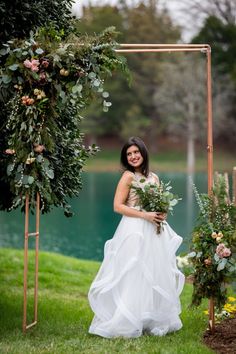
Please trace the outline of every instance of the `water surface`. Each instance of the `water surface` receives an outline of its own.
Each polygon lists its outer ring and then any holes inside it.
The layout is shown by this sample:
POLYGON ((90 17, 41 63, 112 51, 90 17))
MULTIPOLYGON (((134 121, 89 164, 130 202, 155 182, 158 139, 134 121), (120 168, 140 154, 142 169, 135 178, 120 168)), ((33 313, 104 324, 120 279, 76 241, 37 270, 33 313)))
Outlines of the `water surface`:
MULTIPOLYGON (((103 249, 105 241, 112 237, 121 217, 113 212, 113 198, 116 186, 120 177, 120 173, 84 173, 83 177, 84 185, 79 198, 70 200, 76 216, 67 219, 60 208, 56 208, 49 214, 41 216, 40 227, 40 249, 50 251, 57 252, 67 255, 85 259, 102 260, 103 256, 103 249)), ((175 207, 174 215, 168 217, 168 222, 176 232, 185 239, 178 252, 184 252, 188 251, 191 231, 198 212, 198 208, 192 194, 192 190, 188 191, 188 178, 186 174, 182 173, 162 173, 158 175, 166 182, 170 180, 175 193, 182 197, 182 201, 175 207)), ((24 214, 17 210, 10 213, 4 212, 0 212, 0 247, 6 247, 23 248, 24 236, 24 214)), ((194 178, 196 184, 200 192, 206 192, 207 188, 207 178, 206 174, 196 174, 194 178)), ((32 224, 30 232, 35 231, 32 224)), ((33 247, 33 240, 31 240, 30 247, 33 247)))

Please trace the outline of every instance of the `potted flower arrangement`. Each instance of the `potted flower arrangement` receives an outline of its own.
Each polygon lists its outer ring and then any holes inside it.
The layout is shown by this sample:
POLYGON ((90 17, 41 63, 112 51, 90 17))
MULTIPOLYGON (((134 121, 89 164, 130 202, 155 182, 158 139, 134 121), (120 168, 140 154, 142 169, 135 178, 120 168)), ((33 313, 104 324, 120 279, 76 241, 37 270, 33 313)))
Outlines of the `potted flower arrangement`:
POLYGON ((231 282, 235 278, 236 272, 236 261, 235 257, 236 247, 236 206, 230 200, 227 181, 224 175, 216 174, 211 195, 199 194, 194 185, 194 190, 197 201, 200 208, 200 213, 197 226, 193 229, 192 248, 192 252, 187 256, 191 259, 194 269, 194 280, 193 285, 194 287, 192 301, 193 305, 199 305, 204 297, 209 298, 213 298, 218 309, 220 309, 225 305, 227 298, 227 284, 231 282))

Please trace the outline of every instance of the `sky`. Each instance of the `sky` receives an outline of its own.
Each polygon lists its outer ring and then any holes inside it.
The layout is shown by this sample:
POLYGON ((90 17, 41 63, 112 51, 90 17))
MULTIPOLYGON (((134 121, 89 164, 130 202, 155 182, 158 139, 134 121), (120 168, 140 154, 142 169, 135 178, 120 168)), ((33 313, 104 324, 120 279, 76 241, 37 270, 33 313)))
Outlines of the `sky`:
MULTIPOLYGON (((183 3, 179 0, 159 0, 158 2, 161 7, 166 7, 169 11, 170 15, 175 23, 181 26, 182 30, 183 41, 187 43, 190 41, 193 36, 197 31, 197 26, 193 24, 193 21, 189 21, 189 17, 183 9, 183 3)), ((109 4, 114 5, 120 2, 117 0, 76 0, 72 8, 73 14, 79 17, 81 16, 81 12, 82 6, 87 5, 90 1, 90 3, 99 5, 104 4, 109 4)), ((133 4, 137 4, 140 0, 127 0, 127 3, 133 4)))

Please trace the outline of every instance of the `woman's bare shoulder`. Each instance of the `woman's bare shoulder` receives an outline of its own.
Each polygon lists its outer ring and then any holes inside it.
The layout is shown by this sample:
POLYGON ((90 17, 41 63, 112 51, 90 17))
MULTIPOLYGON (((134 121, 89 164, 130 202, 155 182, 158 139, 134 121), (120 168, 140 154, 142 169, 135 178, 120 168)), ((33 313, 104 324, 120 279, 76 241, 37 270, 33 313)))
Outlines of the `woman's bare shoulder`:
POLYGON ((130 183, 134 178, 134 173, 130 171, 126 170, 126 172, 125 170, 121 177, 121 180, 125 182, 129 182, 130 183))
POLYGON ((151 172, 152 177, 156 180, 156 182, 160 183, 159 182, 159 178, 158 175, 153 172, 151 172))

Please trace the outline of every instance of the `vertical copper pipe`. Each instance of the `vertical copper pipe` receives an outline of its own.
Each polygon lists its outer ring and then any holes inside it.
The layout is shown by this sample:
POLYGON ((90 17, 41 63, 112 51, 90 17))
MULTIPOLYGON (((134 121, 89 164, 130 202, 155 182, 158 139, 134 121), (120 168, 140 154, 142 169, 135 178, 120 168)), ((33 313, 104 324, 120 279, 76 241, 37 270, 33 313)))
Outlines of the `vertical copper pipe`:
POLYGON ((25 225, 24 244, 24 285, 23 304, 23 330, 24 334, 26 332, 27 320, 27 285, 28 265, 28 248, 29 220, 29 198, 28 194, 26 194, 25 207, 25 225))
POLYGON ((35 243, 35 280, 34 299, 34 321, 37 322, 37 318, 38 292, 38 262, 39 244, 39 230, 40 212, 40 197, 39 193, 37 193, 36 210, 36 233, 35 238, 36 236, 35 243))
MULTIPOLYGON (((213 182, 213 138, 212 115, 212 91, 211 68, 211 50, 210 45, 207 50, 207 129, 208 127, 207 134, 207 141, 208 163, 208 192, 209 196, 212 192, 213 182)), ((215 318, 214 303, 214 299, 210 297, 209 304, 209 326, 212 333, 214 332, 215 326, 215 318)))
POLYGON ((233 195, 232 200, 235 206, 236 204, 236 167, 234 167, 233 170, 233 195))
POLYGON ((38 265, 39 243, 39 233, 40 211, 40 196, 37 192, 36 205, 36 232, 29 233, 29 197, 30 196, 26 195, 25 206, 25 232, 24 255, 24 289, 23 310, 23 332, 37 324, 37 318, 38 296, 38 265), (34 298, 34 321, 27 326, 27 288, 28 266, 28 242, 29 236, 35 236, 35 267, 34 298))
POLYGON ((211 48, 209 47, 207 51, 207 125, 208 129, 207 140, 208 162, 208 194, 210 194, 212 189, 213 183, 213 137, 212 116, 212 85, 211 80, 212 82, 211 75, 211 48))
POLYGON ((209 301, 209 328, 212 334, 213 332, 214 334, 215 328, 215 313, 214 302, 214 298, 211 297, 209 301))

